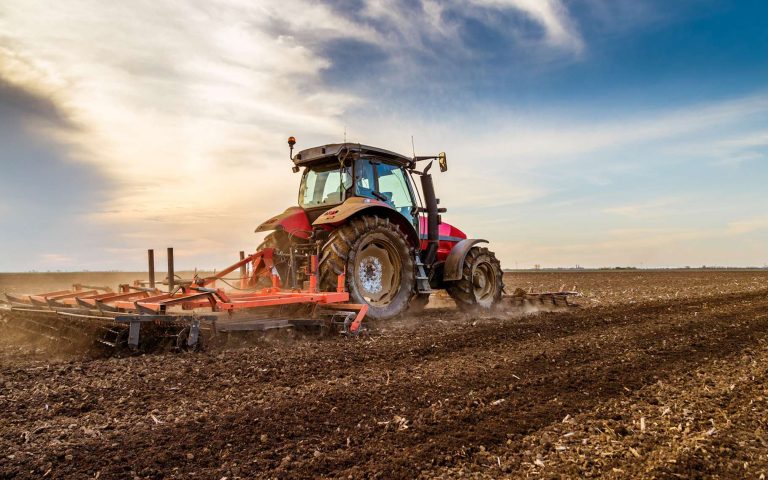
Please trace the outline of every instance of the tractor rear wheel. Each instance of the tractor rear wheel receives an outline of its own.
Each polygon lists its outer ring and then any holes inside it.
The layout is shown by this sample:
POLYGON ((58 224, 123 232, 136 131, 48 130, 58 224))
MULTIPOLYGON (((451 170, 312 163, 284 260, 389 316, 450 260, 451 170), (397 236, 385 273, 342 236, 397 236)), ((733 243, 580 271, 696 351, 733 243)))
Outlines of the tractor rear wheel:
POLYGON ((363 216, 352 220, 333 231, 323 247, 319 264, 321 289, 325 291, 335 291, 338 275, 346 272, 346 287, 350 294, 350 300, 355 303, 366 304, 370 307, 366 316, 372 320, 386 320, 398 316, 406 310, 412 295, 415 279, 415 270, 411 249, 404 235, 397 226, 385 218, 370 216, 363 216))
POLYGON ((493 253, 486 248, 474 247, 468 252, 462 267, 462 279, 452 282, 446 289, 461 310, 489 309, 501 301, 503 285, 503 274, 500 263, 493 253))

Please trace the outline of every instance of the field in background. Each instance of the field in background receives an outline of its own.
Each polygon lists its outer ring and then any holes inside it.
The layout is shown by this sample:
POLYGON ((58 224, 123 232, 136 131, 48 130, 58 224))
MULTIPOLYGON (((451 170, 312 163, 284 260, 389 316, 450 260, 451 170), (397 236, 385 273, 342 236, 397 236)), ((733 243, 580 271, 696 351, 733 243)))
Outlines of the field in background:
MULTIPOLYGON (((504 274, 504 281, 510 293, 517 287, 537 292, 557 290, 561 288, 579 290, 583 295, 582 304, 595 305, 609 303, 628 303, 656 299, 667 299, 692 296, 711 295, 742 291, 752 291, 768 288, 768 270, 693 270, 654 270, 592 271, 550 271, 508 272, 504 274)), ((58 272, 54 273, 0 273, 0 293, 37 293, 66 289, 77 283, 96 286, 108 286, 114 289, 121 283, 131 283, 136 279, 147 280, 146 272, 58 272)), ((178 272, 179 277, 190 279, 193 272, 178 272)), ((163 272, 157 272, 156 277, 158 281, 166 276, 163 272)), ((226 284, 219 282, 219 288, 229 289, 226 284)), ((211 272, 198 272, 203 277, 211 272)), ((234 273, 229 277, 237 277, 234 273)))

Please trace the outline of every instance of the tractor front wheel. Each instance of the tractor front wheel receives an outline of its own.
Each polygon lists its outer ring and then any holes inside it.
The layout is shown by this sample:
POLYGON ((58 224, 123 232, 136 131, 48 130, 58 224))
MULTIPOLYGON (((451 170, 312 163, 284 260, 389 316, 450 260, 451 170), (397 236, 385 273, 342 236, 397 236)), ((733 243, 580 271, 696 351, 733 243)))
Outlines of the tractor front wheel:
POLYGON ((364 216, 354 219, 333 231, 323 248, 319 266, 320 270, 321 289, 327 291, 335 291, 338 275, 346 272, 346 285, 352 302, 369 305, 367 317, 373 320, 386 320, 397 316, 405 311, 411 298, 415 281, 415 269, 410 247, 404 235, 395 224, 390 223, 388 219, 370 216, 364 216))
POLYGON ((461 310, 489 309, 501 301, 503 285, 501 265, 495 254, 486 248, 474 247, 468 252, 462 267, 462 279, 452 282, 446 289, 461 310))

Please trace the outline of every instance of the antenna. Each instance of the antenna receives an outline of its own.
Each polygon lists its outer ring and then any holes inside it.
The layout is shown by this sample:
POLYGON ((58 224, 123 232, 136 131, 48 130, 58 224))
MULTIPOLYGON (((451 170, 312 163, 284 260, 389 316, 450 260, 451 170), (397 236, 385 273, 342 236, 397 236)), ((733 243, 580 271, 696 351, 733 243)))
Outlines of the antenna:
POLYGON ((415 148, 414 138, 412 134, 411 137, 412 147, 413 155, 414 159, 416 157, 415 148))
POLYGON ((347 128, 345 124, 344 129, 344 142, 346 145, 347 141, 347 128))

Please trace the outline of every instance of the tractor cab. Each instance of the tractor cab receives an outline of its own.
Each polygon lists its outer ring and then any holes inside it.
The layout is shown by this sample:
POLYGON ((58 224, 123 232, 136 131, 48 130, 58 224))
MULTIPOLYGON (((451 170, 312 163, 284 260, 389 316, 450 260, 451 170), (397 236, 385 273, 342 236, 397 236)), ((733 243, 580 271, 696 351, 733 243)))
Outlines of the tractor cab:
POLYGON ((303 166, 303 173, 299 191, 298 205, 305 210, 312 221, 325 211, 344 202, 349 198, 358 197, 382 202, 396 210, 417 229, 419 228, 416 213, 418 206, 416 193, 407 170, 413 160, 382 149, 354 144, 337 144, 304 150, 293 157, 295 169, 300 170, 303 166))

